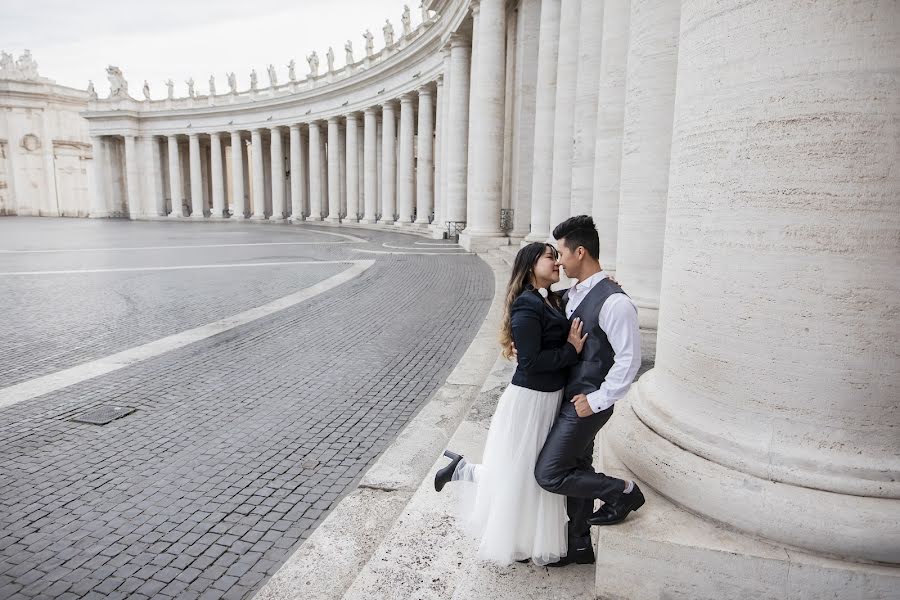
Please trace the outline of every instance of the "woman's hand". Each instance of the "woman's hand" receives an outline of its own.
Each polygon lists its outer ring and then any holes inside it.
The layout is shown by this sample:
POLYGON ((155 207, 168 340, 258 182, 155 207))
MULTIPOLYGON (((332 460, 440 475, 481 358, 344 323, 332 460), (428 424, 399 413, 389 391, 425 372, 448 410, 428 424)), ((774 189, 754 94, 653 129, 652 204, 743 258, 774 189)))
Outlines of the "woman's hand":
POLYGON ((581 354, 587 334, 582 335, 583 323, 579 318, 575 318, 572 322, 567 340, 575 349, 577 353, 581 354))

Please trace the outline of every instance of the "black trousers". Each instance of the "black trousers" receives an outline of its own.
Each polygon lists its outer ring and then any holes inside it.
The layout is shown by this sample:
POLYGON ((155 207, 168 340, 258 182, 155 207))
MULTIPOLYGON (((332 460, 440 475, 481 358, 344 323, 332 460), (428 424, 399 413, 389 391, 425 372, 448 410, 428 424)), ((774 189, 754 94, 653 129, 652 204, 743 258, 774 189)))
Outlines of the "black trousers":
POLYGON ((615 500, 624 490, 626 481, 594 472, 592 464, 595 437, 613 414, 613 407, 585 418, 578 416, 572 403, 565 398, 563 404, 536 462, 535 477, 539 485, 549 492, 567 496, 568 528, 568 538, 573 539, 589 535, 590 529, 586 519, 593 513, 594 499, 615 500))

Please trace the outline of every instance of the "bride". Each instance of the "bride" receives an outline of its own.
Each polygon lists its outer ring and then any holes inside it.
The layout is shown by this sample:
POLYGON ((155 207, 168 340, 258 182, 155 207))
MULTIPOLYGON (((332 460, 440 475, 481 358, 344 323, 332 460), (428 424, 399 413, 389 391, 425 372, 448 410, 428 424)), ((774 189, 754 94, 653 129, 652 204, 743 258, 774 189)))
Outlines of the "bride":
POLYGON ((472 498, 463 518, 467 530, 480 537, 478 558, 506 564, 530 559, 537 565, 556 563, 567 554, 566 497, 544 491, 534 479, 535 463, 560 407, 569 367, 577 362, 585 341, 580 320, 568 322, 558 295, 549 291, 551 285, 559 281, 556 248, 546 243, 532 243, 520 249, 515 259, 508 287, 500 338, 504 356, 509 360, 517 350, 518 365, 511 382, 499 399, 488 433, 481 465, 469 463, 461 456, 448 450, 444 453, 452 462, 437 472, 434 487, 438 492, 450 481, 472 482, 472 498))

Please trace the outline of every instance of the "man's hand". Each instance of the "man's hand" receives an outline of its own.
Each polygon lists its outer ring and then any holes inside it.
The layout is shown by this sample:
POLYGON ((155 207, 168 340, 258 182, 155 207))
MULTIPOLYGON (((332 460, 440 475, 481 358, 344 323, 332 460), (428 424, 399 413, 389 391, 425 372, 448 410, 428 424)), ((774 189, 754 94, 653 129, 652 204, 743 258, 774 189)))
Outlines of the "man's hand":
POLYGON ((583 394, 578 394, 569 402, 574 403, 577 415, 583 418, 592 416, 594 413, 588 402, 587 396, 583 394))

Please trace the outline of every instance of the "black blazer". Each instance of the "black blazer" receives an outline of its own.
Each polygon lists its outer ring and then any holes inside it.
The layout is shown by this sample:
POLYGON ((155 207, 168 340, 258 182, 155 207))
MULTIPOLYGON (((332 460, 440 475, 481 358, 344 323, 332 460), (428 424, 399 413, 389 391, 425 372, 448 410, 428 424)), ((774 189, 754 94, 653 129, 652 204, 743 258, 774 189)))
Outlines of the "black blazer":
POLYGON ((578 355, 574 347, 567 340, 570 324, 564 313, 549 306, 535 289, 531 288, 523 292, 513 303, 511 309, 511 323, 513 340, 518 354, 518 365, 511 384, 539 391, 551 392, 564 388, 567 382, 569 367, 578 361, 578 355))

